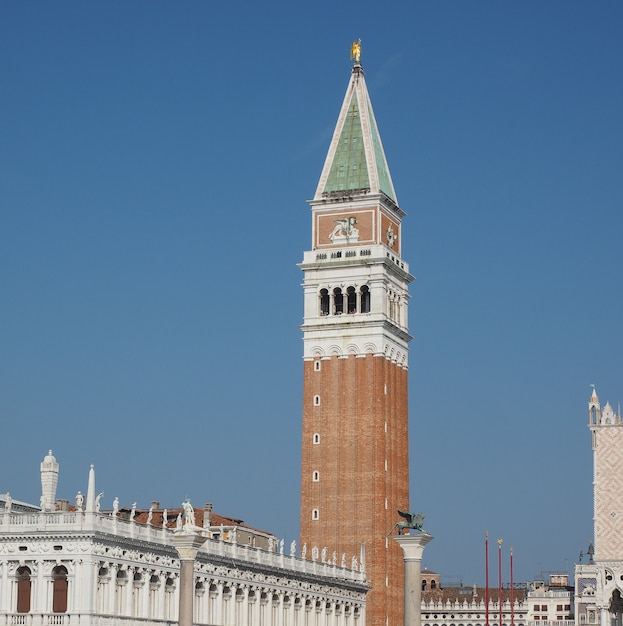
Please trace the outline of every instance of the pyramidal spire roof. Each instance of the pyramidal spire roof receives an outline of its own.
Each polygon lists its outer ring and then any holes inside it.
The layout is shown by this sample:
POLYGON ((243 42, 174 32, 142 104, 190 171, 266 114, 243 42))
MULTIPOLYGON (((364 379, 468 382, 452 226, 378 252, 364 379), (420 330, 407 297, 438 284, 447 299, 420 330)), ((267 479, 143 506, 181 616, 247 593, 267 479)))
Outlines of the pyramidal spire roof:
POLYGON ((352 73, 314 199, 321 200, 326 198, 360 193, 385 194, 397 205, 396 196, 365 81, 363 68, 356 57, 352 73))

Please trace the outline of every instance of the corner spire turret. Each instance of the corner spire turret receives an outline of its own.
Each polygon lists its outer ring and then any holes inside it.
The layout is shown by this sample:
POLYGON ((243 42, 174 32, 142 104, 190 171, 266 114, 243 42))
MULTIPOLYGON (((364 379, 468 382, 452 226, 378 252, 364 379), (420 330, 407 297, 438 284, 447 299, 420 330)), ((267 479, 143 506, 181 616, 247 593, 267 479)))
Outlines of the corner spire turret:
POLYGON ((59 465, 51 450, 50 450, 40 465, 42 492, 40 500, 40 506, 43 511, 53 511, 55 508, 55 500, 59 474, 59 465))
POLYGON ((365 81, 363 68, 360 64, 361 39, 351 45, 351 58, 354 62, 349 83, 315 195, 314 201, 370 194, 381 194, 390 199, 393 204, 397 205, 396 196, 365 81))

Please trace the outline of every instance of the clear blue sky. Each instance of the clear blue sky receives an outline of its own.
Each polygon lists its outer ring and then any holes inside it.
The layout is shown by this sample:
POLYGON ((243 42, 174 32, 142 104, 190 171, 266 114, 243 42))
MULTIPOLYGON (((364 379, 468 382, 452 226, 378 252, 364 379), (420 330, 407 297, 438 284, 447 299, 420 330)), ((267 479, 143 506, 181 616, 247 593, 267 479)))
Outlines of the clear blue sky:
POLYGON ((426 513, 425 527, 436 537, 424 553, 426 566, 468 584, 484 582, 483 532, 515 548, 516 580, 570 567, 592 537, 591 452, 586 410, 592 382, 604 401, 623 402, 622 264, 623 136, 623 4, 620 0, 401 2, 149 2, 4 2, 0 8, 1 135, 0 146, 0 417, 1 421, 0 492, 10 491, 15 499, 39 502, 39 463, 50 447, 62 465, 58 496, 69 498, 86 489, 89 464, 94 463, 105 503, 178 505, 186 497, 291 539, 298 535, 302 352, 302 276, 296 265, 311 242, 309 207, 350 74, 349 45, 362 38, 362 62, 401 208, 406 211, 402 248, 416 279, 411 290, 410 416, 412 509, 426 513))

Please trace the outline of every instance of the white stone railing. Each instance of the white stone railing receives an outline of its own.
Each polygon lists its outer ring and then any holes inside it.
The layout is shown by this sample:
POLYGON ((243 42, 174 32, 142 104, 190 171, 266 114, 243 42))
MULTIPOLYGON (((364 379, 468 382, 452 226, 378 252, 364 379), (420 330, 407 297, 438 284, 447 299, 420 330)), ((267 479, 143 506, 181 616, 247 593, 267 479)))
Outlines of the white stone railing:
MULTIPOLYGON (((165 528, 144 524, 103 513, 68 512, 42 513, 19 514, 9 513, 0 514, 0 527, 3 532, 25 533, 27 526, 29 531, 33 530, 43 532, 53 527, 55 533, 65 531, 100 531, 131 539, 138 539, 160 545, 170 546, 175 529, 165 528)), ((228 559, 237 559, 250 563, 254 563, 266 568, 281 568, 300 574, 326 577, 363 583, 366 579, 365 572, 339 567, 330 563, 324 563, 308 559, 217 539, 208 539, 199 552, 197 561, 201 562, 201 555, 205 553, 228 559)))
POLYGON ((555 591, 550 589, 549 591, 539 592, 530 592, 530 598, 563 598, 565 597, 569 599, 572 595, 570 591, 566 590, 555 591))
POLYGON ((202 546, 197 559, 201 560, 201 554, 206 553, 230 559, 237 559, 266 567, 283 568, 296 573, 318 576, 324 576, 338 579, 365 582, 366 578, 365 573, 355 570, 339 567, 330 563, 325 563, 279 553, 267 551, 241 544, 234 544, 218 540, 209 540, 202 546))
POLYGON ((135 626, 139 624, 143 626, 156 626, 171 625, 173 620, 161 620, 137 617, 119 617, 112 615, 89 615, 76 613, 0 613, 0 626, 123 626, 135 626))
MULTIPOLYGON (((422 610, 433 612, 448 612, 457 611, 465 612, 484 613, 486 609, 486 603, 482 601, 474 602, 465 600, 464 602, 454 601, 439 601, 422 602, 422 610)), ((528 611, 524 606, 524 602, 520 600, 514 600, 513 606, 513 610, 518 612, 521 611, 525 613, 528 611)), ((502 602, 502 613, 510 613, 511 609, 511 605, 509 601, 502 602)), ((490 601, 489 606, 489 610, 499 612, 499 606, 497 602, 490 601)))
POLYGON ((327 247, 304 252, 304 257, 303 264, 310 264, 327 263, 349 259, 358 259, 362 258, 369 259, 388 259, 401 269, 408 273, 409 269, 408 264, 397 254, 392 250, 383 245, 374 245, 348 246, 341 248, 327 247))

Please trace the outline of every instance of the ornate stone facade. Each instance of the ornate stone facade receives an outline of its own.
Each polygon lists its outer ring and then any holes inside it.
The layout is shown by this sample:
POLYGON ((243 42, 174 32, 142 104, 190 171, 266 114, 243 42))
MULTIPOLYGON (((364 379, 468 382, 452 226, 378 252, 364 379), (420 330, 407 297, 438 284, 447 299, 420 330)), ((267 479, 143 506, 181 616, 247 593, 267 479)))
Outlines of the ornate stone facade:
POLYGON ((621 626, 623 622, 623 427, 620 408, 616 413, 608 401, 602 410, 596 390, 594 388, 588 404, 592 447, 593 452, 594 542, 588 550, 588 564, 577 564, 575 574, 575 592, 576 622, 582 626, 596 624, 603 626, 621 626))
MULTIPOLYGON (((14 510, 12 505, 0 511, 0 625, 130 625, 163 626, 177 621, 179 608, 180 562, 173 540, 181 529, 168 527, 153 511, 119 510, 100 512, 95 510, 95 498, 90 492, 86 498, 87 505, 74 510, 14 510)), ((208 538, 197 553, 194 570, 194 624, 202 625, 269 626, 302 626, 322 623, 327 626, 356 626, 365 624, 366 592, 365 573, 330 562, 312 561, 284 553, 283 544, 270 534, 265 549, 250 544, 262 544, 267 533, 260 533, 257 542, 237 543, 233 525, 227 533, 222 525, 195 529, 208 538)), ((249 527, 240 528, 240 536, 250 540, 254 533, 249 527)), ((89 491, 95 491, 92 479, 89 491)))

